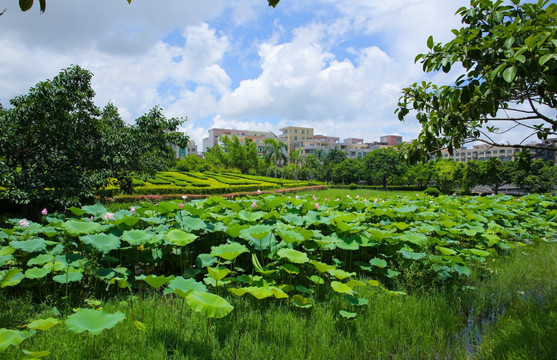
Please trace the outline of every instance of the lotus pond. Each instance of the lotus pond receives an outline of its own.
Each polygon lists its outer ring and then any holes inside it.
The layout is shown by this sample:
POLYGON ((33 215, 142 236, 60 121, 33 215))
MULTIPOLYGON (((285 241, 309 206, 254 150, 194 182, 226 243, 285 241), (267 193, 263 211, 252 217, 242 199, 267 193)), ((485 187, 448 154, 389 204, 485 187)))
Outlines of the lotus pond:
MULTIPOLYGON (((40 224, 18 218, 10 220, 12 226, 0 230, 0 286, 5 295, 26 291, 39 300, 58 293, 61 312, 12 327, 0 329, 0 353, 15 345, 30 357, 47 357, 55 343, 35 351, 26 350, 25 340, 52 327, 61 327, 78 334, 87 332, 93 339, 104 331, 129 321, 138 332, 156 328, 156 317, 146 324, 133 308, 133 295, 129 304, 131 311, 128 316, 119 311, 91 310, 93 299, 107 299, 120 294, 141 294, 147 291, 158 294, 154 302, 180 298, 183 304, 207 319, 207 330, 211 320, 234 315, 235 307, 256 302, 268 307, 278 305, 309 312, 317 303, 334 301, 338 305, 336 316, 340 322, 355 319, 370 306, 374 296, 402 297, 416 289, 447 287, 465 288, 468 277, 488 271, 488 262, 511 249, 556 240, 557 201, 554 196, 533 195, 517 198, 509 196, 467 197, 446 196, 434 198, 419 194, 385 198, 365 198, 360 195, 330 198, 318 193, 299 196, 259 196, 229 200, 220 197, 191 201, 171 201, 154 204, 146 203, 111 213, 101 204, 69 209, 67 214, 46 214, 40 224)), ((175 316, 182 316, 182 309, 175 316)))

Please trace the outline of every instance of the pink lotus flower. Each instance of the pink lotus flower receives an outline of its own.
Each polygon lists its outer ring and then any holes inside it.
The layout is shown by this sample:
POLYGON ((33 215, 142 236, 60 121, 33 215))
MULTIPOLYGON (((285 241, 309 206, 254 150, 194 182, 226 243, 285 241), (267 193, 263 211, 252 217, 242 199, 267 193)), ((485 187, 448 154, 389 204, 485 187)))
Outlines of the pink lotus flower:
POLYGON ((135 213, 136 211, 135 207, 132 206, 130 210, 132 213, 135 213))
POLYGON ((326 198, 323 200, 326 202, 329 200, 326 198))
POLYGON ((316 209, 319 209, 320 207, 318 203, 316 203, 315 206, 316 209))
POLYGON ((378 201, 377 197, 374 201, 376 204, 378 201))
POLYGON ((297 199, 299 199, 299 196, 297 195, 294 197, 297 199))
POLYGON ((41 212, 42 215, 47 215, 48 213, 47 209, 45 207, 41 212))
POLYGON ((114 214, 109 212, 107 212, 104 216, 105 219, 110 220, 114 220, 115 218, 114 219, 114 214))
POLYGON ((251 205, 252 208, 254 208, 258 206, 256 202, 254 201, 251 205))
POLYGON ((336 200, 337 201, 339 201, 340 200, 338 196, 336 200))
POLYGON ((382 200, 382 204, 385 204, 385 202, 386 201, 382 200))
POLYGON ((316 200, 316 196, 314 195, 312 196, 313 200, 316 200))
POLYGON ((361 197, 358 195, 357 194, 356 199, 359 199, 361 197))
POLYGON ((350 195, 346 195, 347 198, 351 198, 351 196, 350 195))
POLYGON ((366 202, 368 201, 366 197, 363 201, 366 202))
POLYGON ((29 222, 25 219, 23 219, 19 221, 19 225, 22 227, 26 228, 29 227, 29 222))
POLYGON ((182 209, 184 205, 183 204, 181 201, 179 204, 179 208, 182 209))
POLYGON ((259 188, 257 191, 257 194, 261 194, 261 190, 259 188))
POLYGON ((90 220, 93 221, 93 216, 90 216, 90 220))

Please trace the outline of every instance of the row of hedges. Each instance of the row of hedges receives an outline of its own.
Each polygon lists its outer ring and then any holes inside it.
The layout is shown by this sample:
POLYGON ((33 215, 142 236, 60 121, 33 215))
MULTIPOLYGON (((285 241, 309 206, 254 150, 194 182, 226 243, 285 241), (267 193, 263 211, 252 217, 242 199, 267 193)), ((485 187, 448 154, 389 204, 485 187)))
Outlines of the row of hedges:
MULTIPOLYGON (((349 185, 329 185, 330 188, 339 189, 358 189, 379 190, 384 190, 382 185, 363 185, 351 184, 349 185)), ((421 187, 416 185, 388 185, 386 191, 423 191, 425 187, 421 187)))

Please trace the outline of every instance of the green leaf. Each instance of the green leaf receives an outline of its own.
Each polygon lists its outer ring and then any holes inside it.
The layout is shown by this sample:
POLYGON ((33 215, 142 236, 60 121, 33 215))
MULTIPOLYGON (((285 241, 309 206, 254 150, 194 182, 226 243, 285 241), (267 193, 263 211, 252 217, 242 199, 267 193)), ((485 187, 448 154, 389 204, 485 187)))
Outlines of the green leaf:
POLYGON ((291 262, 301 264, 308 262, 309 262, 309 259, 305 253, 292 249, 283 248, 283 249, 278 250, 277 255, 282 258, 286 258, 291 262))
POLYGON ((254 225, 256 226, 251 226, 245 229, 240 232, 240 237, 247 240, 247 237, 250 236, 258 240, 262 240, 264 238, 272 231, 272 227, 267 225, 254 225))
POLYGON ((121 239, 126 242, 133 246, 138 246, 147 244, 152 238, 153 238, 154 234, 143 230, 131 230, 129 231, 124 231, 123 235, 122 235, 121 239))
POLYGON ((361 306, 369 304, 369 300, 368 300, 364 298, 359 298, 348 294, 344 296, 344 299, 354 306, 361 306))
POLYGON ((17 346, 27 338, 31 335, 27 332, 15 330, 11 330, 2 328, 0 330, 0 353, 6 350, 10 346, 17 346))
POLYGON ((223 244, 215 247, 211 247, 211 255, 220 257, 226 260, 233 260, 237 257, 243 253, 249 252, 249 249, 245 246, 235 242, 231 242, 233 243, 223 244))
POLYGON ((0 288, 2 288, 14 286, 18 284, 23 280, 25 276, 22 272, 23 271, 22 269, 12 268, 13 269, 0 271, 0 288))
POLYGON ((421 253, 409 252, 402 250, 398 251, 401 253, 404 258, 414 260, 419 260, 427 256, 425 253, 421 253))
POLYGON ((111 234, 99 233, 101 234, 88 235, 80 237, 81 242, 91 246, 100 252, 106 254, 112 250, 120 249, 120 242, 119 238, 111 234))
POLYGON ((87 213, 95 216, 98 217, 104 216, 108 211, 102 204, 98 203, 97 204, 90 206, 83 206, 81 209, 87 213))
POLYGON ((169 282, 170 281, 174 279, 174 276, 172 275, 168 277, 167 277, 163 275, 159 276, 153 275, 152 274, 147 276, 142 279, 144 281, 148 284, 155 289, 158 289, 169 282))
POLYGON ((433 49, 434 44, 433 37, 434 36, 429 36, 427 40, 427 46, 429 49, 433 49))
POLYGON ((282 264, 282 269, 286 271, 287 273, 292 274, 298 274, 300 271, 300 269, 294 265, 292 264, 284 264, 283 266, 282 264))
POLYGON ((108 314, 103 310, 85 309, 81 309, 69 316, 65 321, 66 328, 71 331, 76 333, 80 333, 87 331, 94 335, 98 335, 106 329, 112 328, 125 319, 125 314, 119 311, 113 314, 108 314))
POLYGON ((209 276, 217 281, 221 280, 227 276, 230 272, 230 270, 229 269, 225 267, 221 267, 217 268, 208 267, 208 272, 209 276))
POLYGON ((96 233, 101 230, 101 226, 99 223, 88 221, 79 221, 71 220, 63 223, 63 227, 66 233, 72 237, 76 237, 82 235, 87 235, 96 233))
POLYGON ((353 290, 347 285, 343 283, 336 281, 332 281, 331 284, 331 286, 335 292, 347 294, 353 294, 353 290))
POLYGON ((170 281, 168 285, 164 290, 164 294, 174 293, 178 290, 181 290, 182 292, 187 294, 189 291, 206 292, 208 288, 202 283, 198 282, 193 279, 184 279, 183 277, 179 276, 170 281))
POLYGON ((384 268, 387 266, 387 262, 383 259, 378 258, 374 258, 369 261, 369 262, 372 266, 381 267, 379 268, 384 268))
POLYGON ((197 217, 186 216, 182 216, 179 212, 176 216, 176 219, 179 225, 186 231, 191 232, 200 230, 204 230, 207 228, 207 224, 201 219, 197 217))
POLYGON ((82 280, 83 278, 83 273, 78 271, 70 271, 66 274, 64 274, 58 275, 53 277, 53 280, 61 284, 65 284, 71 282, 78 282, 82 280))
MULTIPOLYGON (((22 352, 28 356, 28 358, 35 359, 39 359, 47 356, 50 355, 50 351, 30 351, 22 349, 22 352)), ((43 0, 42 0, 41 3, 45 1, 43 0)))
POLYGON ((323 273, 328 271, 329 270, 337 269, 334 266, 323 263, 315 260, 311 260, 309 263, 313 265, 319 272, 323 273))
POLYGON ((202 313, 204 316, 212 318, 220 318, 224 317, 230 313, 234 308, 234 307, 221 297, 213 294, 194 291, 192 291, 186 296, 186 301, 188 304, 194 311, 202 313))
POLYGON ((306 298, 298 294, 292 297, 290 301, 293 305, 297 307, 306 309, 312 307, 313 305, 312 301, 308 298, 306 298))
POLYGON ((453 268, 461 277, 463 275, 470 276, 472 272, 468 267, 459 265, 454 263, 453 268))
POLYGON ((173 229, 167 233, 166 238, 169 242, 177 246, 184 246, 189 244, 196 240, 198 237, 197 235, 189 233, 186 233, 185 231, 178 229, 173 229))
POLYGON ((51 272, 51 270, 47 268, 40 268, 34 267, 25 271, 25 277, 29 279, 37 279, 45 277, 45 276, 51 272))
POLYGON ((46 331, 58 324, 62 323, 62 321, 51 317, 46 319, 41 319, 35 320, 27 325, 28 328, 36 330, 46 331))
POLYGON ((32 7, 33 3, 33 0, 19 0, 19 4, 21 11, 25 11, 24 12, 28 10, 32 7))
POLYGON ((504 72, 503 73, 503 77, 506 82, 511 83, 512 83, 516 76, 517 72, 517 68, 513 65, 513 66, 506 68, 504 72))
POLYGON ((47 244, 45 240, 40 238, 36 238, 23 241, 11 241, 9 245, 13 248, 21 250, 28 253, 41 252, 46 251, 46 246, 47 244))
POLYGON ((343 270, 339 269, 330 269, 326 271, 332 275, 336 278, 340 280, 343 280, 349 277, 355 276, 357 274, 353 272, 351 273, 349 273, 343 270))
POLYGON ((357 314, 357 313, 348 312, 343 310, 340 310, 339 313, 342 317, 349 319, 355 318, 357 314))

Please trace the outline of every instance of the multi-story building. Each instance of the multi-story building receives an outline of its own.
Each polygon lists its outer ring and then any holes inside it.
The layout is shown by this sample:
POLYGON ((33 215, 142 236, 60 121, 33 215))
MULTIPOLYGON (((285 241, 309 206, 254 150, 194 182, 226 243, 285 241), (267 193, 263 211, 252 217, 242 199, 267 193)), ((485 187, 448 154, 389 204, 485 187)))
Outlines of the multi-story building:
POLYGON ((368 153, 380 147, 374 143, 370 144, 371 143, 364 143, 364 140, 359 138, 345 138, 344 141, 336 145, 336 147, 347 154, 347 158, 354 159, 358 158, 360 159, 364 157, 368 153))
POLYGON ((302 142, 306 140, 314 140, 314 128, 298 127, 290 126, 278 130, 283 132, 278 138, 279 140, 287 145, 287 152, 289 153, 296 150, 302 146, 302 142))
POLYGON ((381 136, 380 139, 380 144, 383 144, 389 146, 397 146, 402 144, 403 140, 402 136, 398 135, 387 135, 385 136, 381 136))
POLYGON ((339 142, 340 138, 338 137, 333 137, 321 135, 314 135, 312 140, 302 140, 299 146, 303 149, 301 153, 304 156, 311 154, 315 156, 319 150, 326 154, 332 148, 336 147, 339 142))
MULTIPOLYGON (((498 158, 503 161, 507 161, 514 160, 517 153, 521 152, 521 149, 509 147, 493 146, 482 144, 480 145, 475 145, 470 148, 462 147, 453 151, 453 155, 450 155, 447 149, 443 149, 441 152, 441 157, 445 159, 452 159, 456 161, 463 162, 474 160, 487 160, 493 157, 498 158)), ((530 149, 530 151, 535 159, 540 159, 555 162, 555 151, 530 149)), ((555 143, 557 139, 546 140, 544 143, 531 143, 527 145, 541 146, 555 143)))
POLYGON ((192 154, 198 155, 198 148, 194 141, 195 140, 190 139, 186 148, 183 148, 173 144, 170 145, 175 154, 176 158, 182 158, 192 154))
POLYGON ((265 146, 264 141, 270 138, 277 138, 275 134, 269 131, 265 132, 261 131, 241 130, 233 129, 224 129, 214 128, 209 130, 209 136, 203 139, 203 152, 207 151, 207 149, 211 148, 220 143, 220 136, 226 136, 231 138, 236 135, 242 143, 247 139, 250 142, 254 142, 257 144, 259 153, 262 154, 265 146))

